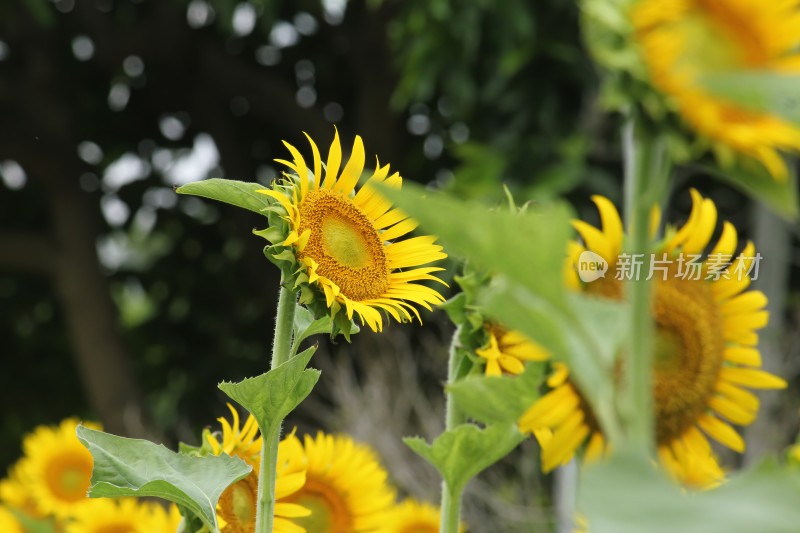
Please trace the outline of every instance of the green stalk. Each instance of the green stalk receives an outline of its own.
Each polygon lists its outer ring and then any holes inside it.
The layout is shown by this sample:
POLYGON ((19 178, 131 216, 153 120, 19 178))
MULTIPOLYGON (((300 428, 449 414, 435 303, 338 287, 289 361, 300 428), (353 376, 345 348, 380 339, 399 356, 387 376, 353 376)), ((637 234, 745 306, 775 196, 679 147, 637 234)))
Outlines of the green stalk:
MULTIPOLYGON (((267 429, 262 428, 262 447, 260 459, 260 468, 258 484, 258 495, 255 533, 272 533, 273 527, 278 447, 280 441, 281 429, 282 424, 280 422, 267 429)), ((271 370, 288 361, 290 355, 296 300, 295 293, 287 287, 282 275, 277 312, 271 363, 271 370)))
MULTIPOLYGON (((448 486, 447 482, 443 480, 441 486, 441 500, 440 533, 458 533, 460 523, 462 491, 448 486)), ((457 348, 462 328, 459 324, 453 335, 449 351, 448 364, 448 374, 447 385, 452 384, 459 378, 458 373, 461 362, 457 348)), ((466 419, 456 405, 450 392, 446 390, 445 431, 450 430, 463 423, 466 419)))
POLYGON ((640 257, 642 262, 641 273, 626 285, 628 301, 631 308, 631 323, 630 340, 624 355, 625 378, 618 404, 629 442, 635 448, 650 451, 653 447, 652 366, 653 362, 652 345, 651 293, 652 284, 646 279, 649 273, 650 255, 653 251, 650 234, 650 212, 653 206, 661 200, 667 175, 667 165, 662 144, 659 139, 648 136, 634 119, 630 119, 624 130, 625 179, 625 217, 630 234, 625 251, 633 257, 640 257))

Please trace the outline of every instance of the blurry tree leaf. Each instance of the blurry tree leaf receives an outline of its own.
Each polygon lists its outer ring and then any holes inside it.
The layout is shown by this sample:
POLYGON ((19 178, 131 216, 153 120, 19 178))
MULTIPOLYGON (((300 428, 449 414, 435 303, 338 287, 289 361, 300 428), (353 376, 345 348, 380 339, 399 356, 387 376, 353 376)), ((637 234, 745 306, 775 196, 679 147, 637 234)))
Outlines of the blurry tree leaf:
POLYGON ((53 26, 56 21, 52 3, 45 0, 26 0, 22 2, 26 5, 29 11, 33 16, 38 24, 42 25, 44 27, 49 28, 53 26))
POLYGON ((145 440, 125 438, 79 426, 77 430, 78 439, 92 454, 94 461, 90 497, 152 496, 162 498, 186 507, 199 517, 210 530, 217 532, 216 507, 219 497, 228 486, 249 474, 252 468, 241 460, 227 455, 196 457, 182 455, 145 440))
POLYGON ((459 409, 474 419, 487 424, 508 422, 515 423, 519 418, 533 403, 539 396, 539 387, 542 381, 544 365, 540 363, 528 363, 523 373, 517 376, 483 376, 467 377, 447 386, 447 390, 451 393, 459 409))
POLYGON ((246 182, 216 178, 186 184, 176 189, 176 193, 198 196, 215 200, 246 209, 266 216, 265 209, 272 207, 272 203, 268 196, 255 191, 268 189, 263 185, 256 182, 246 182))
POLYGON ((722 168, 710 165, 697 165, 698 168, 722 181, 735 187, 752 197, 762 202, 777 214, 791 221, 796 221, 800 213, 798 206, 797 177, 795 172, 790 170, 789 177, 786 181, 780 182, 776 180, 759 164, 753 161, 740 161, 722 168))
POLYGON ((429 444, 420 437, 405 438, 404 442, 419 455, 424 458, 438 470, 452 492, 461 492, 468 482, 479 473, 505 456, 525 438, 516 428, 516 423, 494 424, 484 429, 471 424, 463 424, 451 430, 446 431, 429 444))
POLYGON ((797 532, 800 521, 800 474, 795 470, 781 467, 773 461, 767 461, 756 467, 734 475, 721 487, 705 492, 685 492, 664 476, 649 459, 630 453, 618 453, 608 460, 586 469, 582 478, 578 504, 580 512, 586 517, 591 533, 675 533, 750 533, 757 531, 776 533, 797 532))
POLYGON ((262 375, 235 383, 224 382, 218 385, 220 389, 250 412, 256 418, 263 435, 270 428, 279 423, 307 397, 319 378, 319 370, 305 368, 317 348, 311 347, 275 368, 262 375))
POLYGON ((782 118, 787 121, 800 125, 800 76, 765 71, 724 72, 707 74, 701 77, 700 84, 710 93, 720 98, 734 102, 748 109, 782 118))

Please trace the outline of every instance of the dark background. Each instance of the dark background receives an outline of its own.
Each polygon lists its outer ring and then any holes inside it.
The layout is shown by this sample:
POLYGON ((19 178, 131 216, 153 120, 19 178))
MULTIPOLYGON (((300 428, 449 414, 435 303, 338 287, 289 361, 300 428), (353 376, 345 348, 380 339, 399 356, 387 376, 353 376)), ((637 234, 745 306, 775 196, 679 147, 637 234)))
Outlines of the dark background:
MULTIPOLYGON (((19 438, 35 426, 74 416, 102 421, 109 432, 167 442, 197 442, 201 428, 227 412, 216 384, 266 371, 277 292, 278 271, 261 255, 262 240, 249 234, 265 220, 253 213, 173 194, 172 185, 213 176, 269 183, 279 171, 272 159, 287 157, 284 138, 308 154, 304 130, 326 151, 336 124, 346 147, 357 133, 364 137, 369 159, 374 153, 411 180, 491 203, 501 202, 505 183, 521 201, 566 195, 589 221, 597 221, 587 197, 596 192, 620 202, 619 118, 605 113, 596 104, 598 75, 580 43, 577 6, 563 0, 470 2, 450 0, 361 1, 97 0, 6 0, 0 4, 0 404, 0 469, 20 457, 19 438)), ((443 313, 424 314, 425 325, 391 325, 382 336, 364 332, 352 344, 323 342, 313 364, 324 371, 319 387, 289 422, 307 430, 346 431, 378 448, 401 490, 436 499, 435 473, 403 448, 399 435, 435 436, 440 429, 446 346, 452 329, 443 313)), ((702 180, 696 181, 745 234, 755 235, 769 271, 773 329, 765 335, 765 366, 785 376, 795 376, 796 294, 790 283, 795 259, 793 228, 728 189, 702 180)), ((532 444, 523 445, 511 481, 501 468, 471 486, 476 499, 467 516, 479 532, 481 516, 506 516, 509 531, 545 522, 543 497, 532 444)), ((796 435, 797 395, 791 391, 765 398, 765 414, 748 437, 754 453, 779 449, 796 435)), ((688 209, 688 194, 676 195, 676 219, 688 209)))

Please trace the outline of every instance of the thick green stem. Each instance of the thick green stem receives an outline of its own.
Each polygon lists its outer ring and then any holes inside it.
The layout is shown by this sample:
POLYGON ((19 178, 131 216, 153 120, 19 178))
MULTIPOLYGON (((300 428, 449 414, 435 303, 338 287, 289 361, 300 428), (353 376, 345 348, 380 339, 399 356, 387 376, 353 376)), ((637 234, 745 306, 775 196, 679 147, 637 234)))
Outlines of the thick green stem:
MULTIPOLYGON (((281 432, 281 422, 277 422, 273 427, 262 429, 263 442, 260 459, 256 523, 255 533, 272 533, 273 527, 275 500, 275 488, 277 465, 278 448, 281 432)), ((296 300, 295 293, 285 285, 285 281, 282 276, 278 305, 271 362, 271 368, 274 369, 288 360, 290 355, 296 300)))
POLYGON ((653 445, 652 368, 653 360, 652 351, 651 284, 648 280, 652 249, 650 230, 650 213, 653 206, 660 201, 667 175, 667 167, 662 146, 658 140, 647 135, 634 120, 630 120, 625 129, 625 214, 630 233, 625 252, 631 257, 631 264, 641 263, 641 270, 631 269, 632 279, 627 285, 627 296, 631 309, 631 323, 630 340, 625 351, 624 360, 625 376, 619 406, 627 437, 631 445, 640 449, 651 450, 653 445))
MULTIPOLYGON (((440 533, 455 533, 459 531, 461 508, 461 490, 449 487, 446 481, 442 481, 441 488, 441 500, 440 533)), ((454 331, 449 351, 447 384, 452 384, 459 378, 458 373, 462 362, 457 349, 461 332, 461 325, 454 331)), ((446 391, 445 431, 452 429, 465 421, 465 417, 455 404, 451 393, 446 391)))
POLYGON ((275 368, 289 359, 291 349, 295 310, 297 303, 296 294, 289 288, 286 285, 282 276, 278 305, 273 345, 271 364, 271 369, 275 368))

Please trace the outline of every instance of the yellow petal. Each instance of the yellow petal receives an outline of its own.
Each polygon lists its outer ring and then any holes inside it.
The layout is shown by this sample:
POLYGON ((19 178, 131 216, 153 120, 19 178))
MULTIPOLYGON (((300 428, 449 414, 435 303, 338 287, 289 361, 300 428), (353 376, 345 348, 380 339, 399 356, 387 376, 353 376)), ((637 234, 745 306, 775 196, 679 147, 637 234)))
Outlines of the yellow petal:
POLYGON ((742 453, 745 448, 745 443, 741 436, 729 425, 713 416, 707 414, 701 416, 698 420, 698 426, 710 436, 722 444, 735 451, 742 453))
POLYGON ((363 142, 360 136, 356 135, 353 148, 348 161, 341 175, 335 184, 333 190, 340 192, 345 195, 349 195, 353 190, 363 172, 365 160, 365 152, 363 142))
POLYGON ((324 189, 332 189, 336 182, 342 157, 341 148, 338 131, 335 127, 335 134, 328 153, 328 157, 326 165, 326 169, 325 178, 322 187, 324 189))
POLYGON ((785 380, 779 377, 762 370, 746 368, 726 368, 721 368, 720 375, 720 379, 736 384, 742 385, 750 388, 763 389, 781 389, 786 388, 787 384, 785 380))

